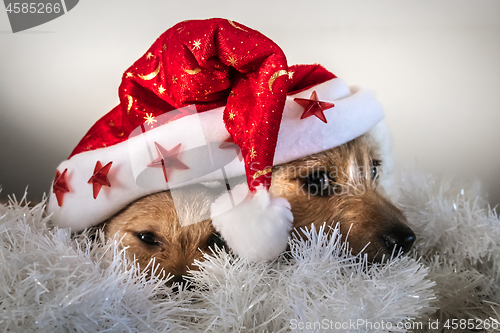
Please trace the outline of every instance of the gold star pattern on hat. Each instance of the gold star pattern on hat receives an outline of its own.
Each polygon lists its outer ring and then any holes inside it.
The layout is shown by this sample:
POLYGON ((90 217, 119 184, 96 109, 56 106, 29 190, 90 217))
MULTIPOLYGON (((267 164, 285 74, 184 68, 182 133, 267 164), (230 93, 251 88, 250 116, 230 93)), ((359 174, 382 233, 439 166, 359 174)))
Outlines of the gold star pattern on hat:
POLYGON ((148 125, 152 125, 152 124, 157 122, 156 118, 155 120, 154 118, 155 118, 152 113, 146 113, 146 116, 143 118, 147 121, 145 121, 148 125))
POLYGON ((229 57, 228 61, 229 63, 232 67, 236 67, 238 62, 234 57, 229 57))
POLYGON ((193 50, 200 50, 201 45, 201 41, 202 40, 198 39, 194 41, 193 44, 193 50))
POLYGON ((257 155, 257 153, 255 151, 253 147, 252 148, 250 152, 250 158, 253 160, 257 155))

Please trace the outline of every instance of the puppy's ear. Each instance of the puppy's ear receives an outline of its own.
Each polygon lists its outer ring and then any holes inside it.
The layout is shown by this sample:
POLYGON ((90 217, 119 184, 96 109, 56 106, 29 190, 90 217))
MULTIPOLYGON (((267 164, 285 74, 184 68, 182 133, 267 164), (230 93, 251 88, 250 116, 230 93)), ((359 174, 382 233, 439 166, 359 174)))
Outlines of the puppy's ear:
POLYGON ((369 143, 373 148, 377 156, 382 162, 379 183, 385 191, 389 197, 393 197, 395 195, 394 174, 395 163, 392 151, 392 135, 385 121, 383 119, 365 135, 369 143))

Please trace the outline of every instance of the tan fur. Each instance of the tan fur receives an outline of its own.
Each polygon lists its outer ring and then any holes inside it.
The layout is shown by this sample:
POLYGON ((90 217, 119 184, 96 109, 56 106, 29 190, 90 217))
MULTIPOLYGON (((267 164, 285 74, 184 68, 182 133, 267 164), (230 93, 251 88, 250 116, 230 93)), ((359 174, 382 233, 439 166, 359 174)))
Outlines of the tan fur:
POLYGON ((177 205, 177 211, 170 192, 161 192, 144 197, 131 204, 120 213, 112 218, 105 226, 105 232, 108 237, 115 237, 122 240, 122 245, 130 248, 127 253, 130 260, 136 259, 141 267, 145 269, 152 257, 168 273, 178 276, 184 275, 188 269, 194 269, 193 262, 202 259, 202 251, 209 251, 207 242, 215 230, 209 218, 209 212, 210 204, 214 199, 211 191, 202 185, 188 187, 180 191, 175 192, 176 200, 184 201, 185 205, 177 205), (136 235, 147 232, 153 233, 158 242, 158 246, 151 246, 141 241, 136 235), (196 221, 197 223, 180 226, 178 212, 186 220, 196 221))
POLYGON ((386 229, 390 229, 395 224, 402 223, 406 224, 406 219, 399 209, 387 200, 378 186, 378 182, 371 177, 372 161, 379 159, 377 147, 370 143, 366 136, 362 136, 336 148, 300 159, 279 167, 273 174, 271 193, 278 196, 284 197, 290 202, 294 219, 294 227, 297 233, 303 227, 309 227, 312 223, 317 229, 325 222, 332 227, 339 223, 341 232, 344 238, 349 234, 348 240, 353 253, 358 254, 364 247, 370 261, 380 260, 382 256, 392 254, 385 249, 384 241, 381 236, 386 229), (332 196, 322 197, 309 195, 304 187, 301 176, 309 174, 315 170, 326 170, 333 175, 338 188, 332 196))
MULTIPOLYGON (((274 168, 271 190, 272 195, 284 197, 291 203, 295 230, 300 236, 300 228, 314 225, 317 229, 325 222, 333 227, 338 222, 344 238, 349 233, 348 240, 354 253, 357 253, 367 246, 365 250, 370 260, 380 260, 382 256, 391 254, 383 238, 384 233, 390 232, 391 228, 406 224, 406 220, 403 214, 385 198, 377 180, 372 179, 373 161, 380 159, 376 144, 365 135, 333 149, 306 157, 274 168), (327 172, 335 182, 335 192, 329 196, 310 195, 303 180, 313 172, 319 170, 327 172)), ((202 252, 208 252, 208 241, 215 231, 209 219, 209 206, 216 196, 213 191, 201 185, 187 187, 175 192, 176 202, 183 202, 175 207, 170 192, 157 193, 143 198, 131 204, 123 211, 111 219, 105 229, 107 236, 123 237, 123 245, 131 247, 128 252, 131 257, 135 255, 141 267, 145 268, 151 258, 155 258, 167 272, 179 276, 194 268, 193 261, 202 259, 202 252), (158 240, 158 246, 147 245, 136 237, 140 232, 152 232, 158 240), (179 219, 178 212, 182 220, 192 224, 182 227, 179 219)))

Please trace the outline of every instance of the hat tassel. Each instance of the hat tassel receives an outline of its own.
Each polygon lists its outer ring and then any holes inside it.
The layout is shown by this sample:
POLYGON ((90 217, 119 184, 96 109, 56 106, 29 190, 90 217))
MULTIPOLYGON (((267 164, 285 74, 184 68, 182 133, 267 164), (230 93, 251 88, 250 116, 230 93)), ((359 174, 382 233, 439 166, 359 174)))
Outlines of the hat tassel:
POLYGON ((288 240, 292 227, 293 217, 290 207, 290 203, 284 198, 271 196, 264 186, 257 187, 254 193, 249 192, 247 184, 238 184, 232 191, 235 196, 247 194, 246 198, 234 208, 228 195, 219 197, 211 206, 211 216, 214 227, 222 236, 231 250, 236 254, 253 262, 265 261, 274 259, 287 248, 288 240))

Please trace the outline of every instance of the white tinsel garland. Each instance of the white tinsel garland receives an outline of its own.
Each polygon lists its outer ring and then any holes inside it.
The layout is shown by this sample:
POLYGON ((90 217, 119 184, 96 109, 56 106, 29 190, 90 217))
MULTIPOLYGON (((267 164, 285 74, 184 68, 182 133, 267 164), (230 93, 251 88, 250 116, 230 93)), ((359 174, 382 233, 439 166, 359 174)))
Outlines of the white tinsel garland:
MULTIPOLYGON (((412 170, 401 175, 399 194, 394 198, 405 212, 418 238, 414 251, 410 256, 394 258, 382 265, 369 265, 362 258, 351 256, 339 239, 337 229, 307 231, 308 241, 292 239, 290 253, 271 263, 250 263, 222 252, 206 257, 206 261, 199 263, 200 271, 193 273, 194 290, 175 293, 159 278, 147 276, 126 260, 123 251, 112 242, 106 242, 100 231, 93 237, 87 232, 73 239, 66 229, 47 229, 42 203, 30 209, 13 201, 7 206, 0 205, 0 331, 13 332, 206 332, 319 332, 328 331, 351 332, 408 332, 414 324, 422 324, 424 328, 416 331, 438 331, 426 326, 439 320, 439 330, 449 320, 487 320, 491 324, 500 318, 500 221, 495 211, 488 208, 478 185, 460 186, 449 180, 433 178, 412 170), (327 238, 326 233, 333 233, 333 237, 327 238)), ((494 324, 487 331, 494 332, 494 324)))

